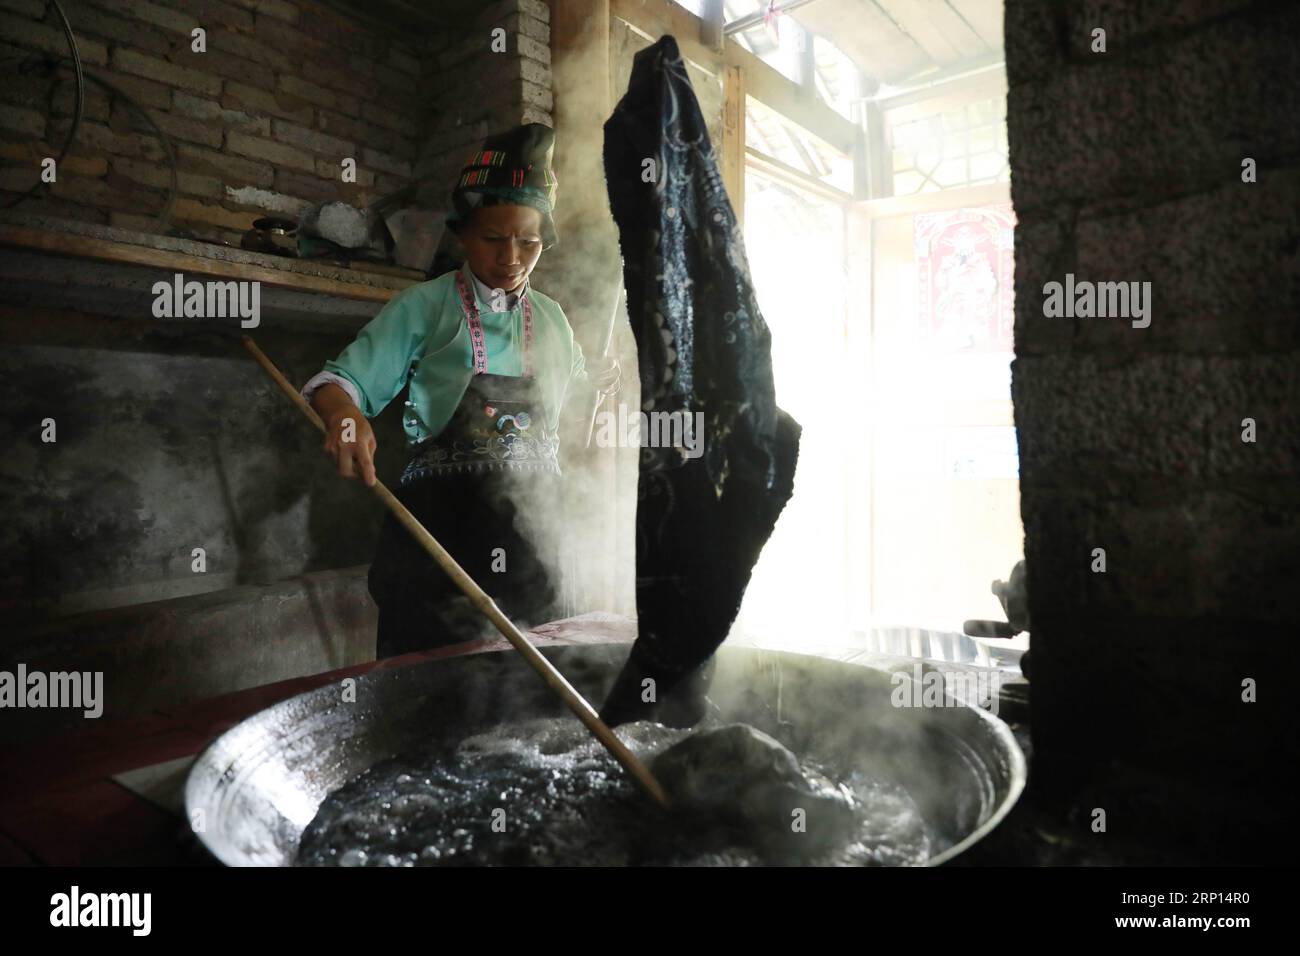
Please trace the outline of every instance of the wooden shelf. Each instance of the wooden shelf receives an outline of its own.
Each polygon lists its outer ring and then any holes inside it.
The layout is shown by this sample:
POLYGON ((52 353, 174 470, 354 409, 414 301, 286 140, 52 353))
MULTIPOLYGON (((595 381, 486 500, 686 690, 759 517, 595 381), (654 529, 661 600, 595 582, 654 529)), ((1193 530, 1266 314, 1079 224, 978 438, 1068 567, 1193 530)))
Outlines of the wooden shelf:
POLYGON ((76 257, 225 279, 261 282, 267 286, 370 302, 387 302, 401 290, 421 280, 358 270, 307 260, 297 260, 195 241, 77 222, 11 214, 0 218, 0 245, 69 257, 76 257))

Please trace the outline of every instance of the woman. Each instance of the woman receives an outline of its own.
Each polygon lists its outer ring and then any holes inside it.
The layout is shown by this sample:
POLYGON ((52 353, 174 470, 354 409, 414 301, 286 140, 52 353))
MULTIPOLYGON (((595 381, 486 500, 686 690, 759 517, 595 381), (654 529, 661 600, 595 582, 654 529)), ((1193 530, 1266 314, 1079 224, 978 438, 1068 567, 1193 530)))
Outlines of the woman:
MULTIPOLYGON (((543 561, 520 527, 545 517, 520 510, 558 510, 560 409, 574 391, 617 391, 618 366, 606 358, 590 373, 564 314, 557 302, 531 288, 528 280, 543 250, 556 242, 552 213, 557 183, 551 168, 554 132, 541 124, 528 124, 487 139, 465 168, 453 193, 448 224, 466 250, 463 268, 409 288, 392 299, 345 350, 302 390, 328 427, 324 450, 335 459, 340 475, 373 484, 376 441, 368 422, 409 385, 404 424, 411 454, 395 494, 510 617, 523 626, 546 620, 555 595, 543 561)), ((390 513, 384 522, 368 584, 379 609, 378 658, 481 637, 491 627, 390 513)))

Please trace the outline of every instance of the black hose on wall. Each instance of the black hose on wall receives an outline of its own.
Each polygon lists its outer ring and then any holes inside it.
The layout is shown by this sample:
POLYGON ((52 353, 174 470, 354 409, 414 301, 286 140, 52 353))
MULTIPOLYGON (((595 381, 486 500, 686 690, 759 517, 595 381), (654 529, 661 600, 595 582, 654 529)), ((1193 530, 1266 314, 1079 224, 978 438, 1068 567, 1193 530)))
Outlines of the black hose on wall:
MULTIPOLYGON (((113 83, 99 76, 87 73, 83 67, 72 26, 58 0, 48 0, 54 7, 60 19, 69 48, 72 67, 77 86, 76 101, 72 123, 56 160, 56 168, 65 158, 76 138, 83 117, 86 80, 90 79, 127 103, 142 115, 162 144, 168 158, 170 174, 170 184, 168 198, 157 218, 158 227, 165 227, 169 221, 178 191, 178 174, 174 148, 170 139, 144 107, 113 83)), ((5 202, 2 208, 12 208, 36 194, 44 184, 39 179, 28 190, 5 202)), ((51 63, 47 57, 44 62, 51 63)))

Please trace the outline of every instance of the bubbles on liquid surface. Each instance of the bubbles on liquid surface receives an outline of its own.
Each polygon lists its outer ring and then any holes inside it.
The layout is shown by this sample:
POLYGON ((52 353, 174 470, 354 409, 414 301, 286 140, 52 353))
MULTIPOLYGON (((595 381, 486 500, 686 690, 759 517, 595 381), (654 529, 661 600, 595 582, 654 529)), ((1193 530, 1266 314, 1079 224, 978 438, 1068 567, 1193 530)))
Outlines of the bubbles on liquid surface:
MULTIPOLYGON (((852 792, 859 809, 859 825, 848 843, 814 857, 773 859, 747 844, 745 835, 719 821, 687 822, 656 807, 582 725, 569 717, 515 722, 463 739, 458 744, 405 754, 380 764, 330 795, 301 836, 298 865, 387 866, 521 865, 683 865, 690 866, 807 863, 823 865, 904 865, 921 863, 931 855, 930 837, 907 791, 857 770, 844 774, 806 759, 804 769, 820 773, 852 792)), ((620 738, 644 761, 692 733, 642 721, 617 728, 620 738)))

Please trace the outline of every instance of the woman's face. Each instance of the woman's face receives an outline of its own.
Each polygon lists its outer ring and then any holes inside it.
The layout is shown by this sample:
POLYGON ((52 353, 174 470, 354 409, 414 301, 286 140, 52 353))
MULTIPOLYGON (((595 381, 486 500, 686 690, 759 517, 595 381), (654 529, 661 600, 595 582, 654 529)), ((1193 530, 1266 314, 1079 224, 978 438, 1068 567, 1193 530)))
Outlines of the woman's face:
POLYGON ((459 238, 466 252, 469 264, 476 277, 490 287, 512 292, 520 287, 536 265, 542 250, 542 213, 532 207, 513 205, 499 205, 476 208, 460 232, 459 238))

